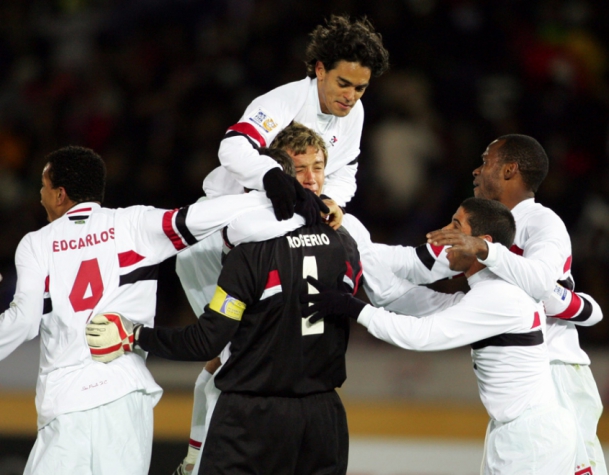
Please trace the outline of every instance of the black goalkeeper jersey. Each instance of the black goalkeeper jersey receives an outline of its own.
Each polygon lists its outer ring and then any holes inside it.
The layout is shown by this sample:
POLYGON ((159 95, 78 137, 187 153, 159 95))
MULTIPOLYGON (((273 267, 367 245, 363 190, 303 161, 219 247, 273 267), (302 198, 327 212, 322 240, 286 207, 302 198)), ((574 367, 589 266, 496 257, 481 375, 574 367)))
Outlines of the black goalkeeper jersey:
POLYGON ((138 344, 144 349, 164 358, 188 360, 207 360, 215 357, 230 340, 231 355, 216 377, 216 385, 221 391, 247 393, 256 395, 297 397, 331 390, 342 385, 346 377, 345 355, 349 336, 349 322, 347 318, 328 318, 312 325, 301 316, 300 294, 308 292, 318 292, 304 280, 309 274, 326 284, 356 292, 362 270, 356 243, 342 227, 337 232, 324 224, 300 228, 276 239, 258 243, 242 244, 231 251, 224 262, 216 294, 197 323, 183 329, 142 329, 138 344))

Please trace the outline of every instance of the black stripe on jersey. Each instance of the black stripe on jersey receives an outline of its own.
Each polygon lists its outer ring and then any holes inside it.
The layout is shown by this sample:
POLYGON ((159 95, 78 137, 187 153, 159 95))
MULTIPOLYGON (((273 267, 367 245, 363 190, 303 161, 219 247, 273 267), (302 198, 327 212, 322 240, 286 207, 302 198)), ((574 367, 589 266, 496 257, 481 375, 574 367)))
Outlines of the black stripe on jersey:
POLYGON ((435 258, 429 251, 428 246, 424 244, 416 247, 415 250, 417 255, 422 263, 430 270, 431 270, 435 262, 435 258))
POLYGON ((476 350, 490 346, 498 346, 502 347, 511 346, 534 346, 542 344, 544 340, 543 334, 541 330, 537 330, 529 333, 505 333, 476 342, 471 345, 472 349, 476 350))
POLYGON ((132 284, 144 280, 158 280, 158 275, 159 265, 153 265, 141 267, 127 274, 120 276, 119 285, 120 286, 128 284, 132 284))
POLYGON ((69 216, 68 219, 72 221, 83 220, 87 219, 90 216, 86 215, 84 216, 69 216))
POLYGON ((585 297, 581 296, 580 297, 584 303, 583 308, 579 315, 570 319, 572 321, 582 322, 588 320, 591 315, 592 311, 592 305, 585 297))
POLYGON ((189 205, 180 209, 176 215, 175 221, 177 229, 184 240, 191 246, 197 243, 197 239, 193 236, 186 225, 186 216, 188 211, 189 205))
POLYGON ((53 310, 51 298, 44 298, 43 301, 43 314, 47 314, 51 312, 53 310))
POLYGON ((232 130, 228 132, 227 132, 223 138, 224 139, 233 137, 238 136, 246 138, 251 145, 257 150, 259 149, 259 145, 247 135, 239 132, 237 131, 232 130))
POLYGON ((559 280, 558 283, 569 290, 573 291, 574 289, 574 282, 572 278, 573 277, 568 277, 568 278, 563 280, 559 280))
POLYGON ((348 166, 350 165, 354 165, 358 163, 359 159, 359 154, 356 158, 347 164, 348 166))

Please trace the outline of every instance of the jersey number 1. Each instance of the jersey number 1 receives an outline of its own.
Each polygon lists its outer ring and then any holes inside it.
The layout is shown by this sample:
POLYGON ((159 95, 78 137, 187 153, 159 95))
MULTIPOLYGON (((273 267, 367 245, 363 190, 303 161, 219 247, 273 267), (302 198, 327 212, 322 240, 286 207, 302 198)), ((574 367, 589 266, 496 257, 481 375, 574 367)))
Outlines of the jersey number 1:
MULTIPOLYGON (((324 334, 324 320, 320 320, 313 324, 309 322, 309 317, 305 318, 302 318, 302 335, 324 334)), ((318 272, 316 258, 315 256, 304 256, 303 263, 303 278, 306 279, 308 275, 318 280, 318 272)), ((318 290, 310 284, 308 284, 308 294, 317 294, 318 290)))
POLYGON ((69 297, 72 306, 75 312, 93 309, 102 297, 104 289, 102 277, 97 259, 82 261, 78 271, 71 291, 69 297))

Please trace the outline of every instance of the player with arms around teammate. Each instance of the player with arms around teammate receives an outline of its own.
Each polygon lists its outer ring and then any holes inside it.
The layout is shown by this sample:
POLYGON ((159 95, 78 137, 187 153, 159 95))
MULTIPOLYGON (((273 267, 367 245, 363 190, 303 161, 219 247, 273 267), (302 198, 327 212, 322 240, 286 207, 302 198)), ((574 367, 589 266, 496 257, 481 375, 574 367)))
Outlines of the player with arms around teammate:
MULTIPOLYGON (((301 316, 300 293, 315 290, 304 281, 307 275, 315 276, 331 288, 346 287, 352 292, 356 292, 361 271, 355 242, 342 230, 335 231, 324 223, 300 228, 281 237, 263 242, 239 245, 228 254, 223 265, 215 295, 196 324, 180 329, 135 327, 135 345, 158 356, 179 360, 210 360, 230 342, 231 355, 216 376, 215 385, 222 391, 212 416, 203 452, 199 473, 208 475, 257 473, 288 474, 345 474, 347 469, 348 435, 345 411, 335 390, 346 379, 345 356, 349 333, 349 321, 333 319, 312 324, 301 316)), ((89 336, 104 338, 90 324, 89 336)))
POLYGON ((581 292, 573 292, 574 285, 571 273, 571 242, 564 223, 553 211, 535 201, 535 193, 548 172, 548 158, 542 146, 532 137, 514 134, 500 137, 491 143, 482 155, 482 165, 474 170, 474 196, 499 201, 511 209, 517 223, 517 231, 513 247, 506 246, 465 235, 457 230, 442 230, 428 234, 428 241, 434 244, 451 246, 455 249, 473 254, 495 274, 525 290, 534 299, 543 300, 548 314, 555 317, 548 319, 546 336, 551 364, 552 379, 561 405, 573 413, 578 423, 578 451, 574 472, 580 474, 607 475, 607 470, 603 452, 596 434, 597 424, 602 412, 602 402, 590 368, 590 360, 579 344, 577 325, 589 326, 599 322, 603 315, 593 298, 581 292))
POLYGON ((237 123, 230 127, 220 145, 219 158, 222 166, 211 172, 204 182, 204 189, 209 197, 230 193, 241 193, 244 188, 268 191, 277 219, 287 219, 293 215, 294 185, 271 158, 258 154, 256 148, 269 146, 280 131, 295 120, 322 135, 328 149, 327 180, 322 193, 344 207, 356 191, 356 174, 364 116, 363 106, 360 100, 369 85, 371 77, 378 77, 388 69, 388 54, 382 44, 381 36, 366 18, 351 21, 347 16, 332 16, 325 25, 318 25, 311 34, 306 51, 307 78, 283 85, 253 100, 237 123))
POLYGON ((158 264, 187 246, 225 226, 229 220, 241 213, 271 205, 263 193, 222 197, 213 204, 201 203, 170 211, 141 206, 118 209, 102 208, 105 185, 105 164, 92 150, 79 147, 66 147, 49 154, 42 175, 41 201, 47 213, 50 224, 25 236, 19 244, 15 258, 18 279, 14 298, 9 308, 0 315, 0 359, 4 358, 23 342, 41 335, 40 369, 36 394, 38 418, 38 435, 25 470, 25 474, 148 474, 152 442, 152 410, 162 392, 146 368, 143 352, 133 352, 118 360, 105 364, 94 360, 85 338, 85 327, 91 316, 108 308, 130 314, 134 321, 152 326, 155 310, 158 264))
MULTIPOLYGON (((368 305, 347 294, 309 280, 321 293, 302 296, 304 301, 314 303, 303 316, 319 311, 312 319, 338 314, 354 318, 376 337, 403 348, 420 351, 436 351, 471 345, 473 362, 481 399, 491 419, 487 431, 482 471, 484 475, 534 474, 539 475, 572 475, 576 450, 576 427, 574 417, 559 405, 551 379, 548 352, 544 339, 545 317, 543 307, 518 287, 503 280, 480 263, 473 254, 450 248, 448 254, 451 270, 465 272, 471 290, 456 304, 440 312, 421 318, 401 315, 368 305)), ((491 242, 511 246, 515 232, 514 220, 508 209, 498 202, 470 197, 463 202, 445 229, 455 229, 491 242)))

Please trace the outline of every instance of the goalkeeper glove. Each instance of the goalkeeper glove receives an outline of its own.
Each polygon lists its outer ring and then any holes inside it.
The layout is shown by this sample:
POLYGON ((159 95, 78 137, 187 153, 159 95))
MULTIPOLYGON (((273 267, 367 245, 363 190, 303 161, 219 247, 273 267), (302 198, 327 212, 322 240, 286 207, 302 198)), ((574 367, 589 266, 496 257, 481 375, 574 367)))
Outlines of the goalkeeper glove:
POLYGON ((277 220, 285 220, 291 218, 294 213, 294 209, 297 199, 302 200, 306 200, 305 190, 295 178, 288 175, 280 168, 272 168, 263 176, 263 184, 267 196, 271 201, 277 220))
POLYGON ((307 226, 318 224, 322 222, 321 212, 325 213, 329 213, 329 209, 322 199, 309 189, 305 189, 305 199, 298 199, 295 206, 295 212, 305 218, 305 222, 307 226))
POLYGON ((313 305, 303 307, 302 312, 303 319, 312 315, 309 323, 314 323, 329 316, 342 317, 347 316, 356 320, 364 307, 366 303, 352 296, 350 292, 331 288, 323 284, 309 275, 306 280, 310 284, 318 290, 319 294, 302 294, 300 299, 302 304, 313 303, 313 305))
POLYGON ((86 327, 86 337, 92 356, 95 361, 106 363, 112 361, 127 352, 133 351, 134 341, 134 331, 139 325, 135 328, 133 323, 119 314, 111 312, 104 312, 93 317, 86 327))

